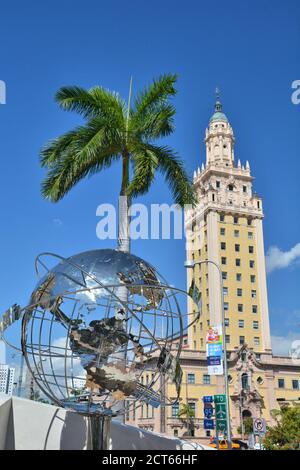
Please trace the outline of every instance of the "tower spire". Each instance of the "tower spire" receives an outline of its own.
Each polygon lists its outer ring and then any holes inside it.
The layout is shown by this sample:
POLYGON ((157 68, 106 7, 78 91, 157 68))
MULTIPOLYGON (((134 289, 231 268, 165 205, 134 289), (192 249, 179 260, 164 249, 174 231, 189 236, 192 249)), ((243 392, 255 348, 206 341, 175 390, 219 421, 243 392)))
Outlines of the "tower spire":
POLYGON ((220 96, 220 89, 217 87, 216 86, 215 92, 216 96, 215 111, 216 112, 221 112, 222 110, 222 106, 220 96))

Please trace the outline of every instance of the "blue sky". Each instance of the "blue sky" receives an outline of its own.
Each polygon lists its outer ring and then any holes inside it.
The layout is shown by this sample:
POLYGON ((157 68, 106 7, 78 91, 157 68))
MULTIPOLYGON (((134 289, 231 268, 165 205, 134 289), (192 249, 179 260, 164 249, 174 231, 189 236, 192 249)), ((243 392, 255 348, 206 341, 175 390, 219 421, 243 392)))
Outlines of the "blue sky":
MULTIPOLYGON (((38 163, 39 149, 49 140, 80 122, 77 116, 60 111, 52 98, 60 86, 73 84, 88 87, 98 84, 117 91, 127 99, 129 79, 133 75, 133 92, 164 72, 179 73, 175 134, 168 141, 182 156, 190 173, 204 160, 204 131, 214 106, 214 89, 217 84, 222 90, 223 108, 232 124, 236 138, 236 156, 244 163, 249 159, 257 192, 263 196, 265 216, 265 249, 275 246, 283 252, 288 252, 300 242, 299 197, 299 139, 300 107, 291 103, 291 83, 300 77, 300 3, 296 1, 229 1, 200 2, 196 0, 177 2, 170 0, 146 2, 113 0, 53 1, 6 2, 1 6, 0 51, 0 78, 7 84, 7 105, 0 105, 1 211, 0 247, 2 260, 0 310, 4 310, 14 302, 25 304, 35 283, 34 258, 41 251, 53 251, 65 256, 89 249, 115 245, 99 241, 96 236, 96 207, 103 202, 116 203, 120 180, 120 165, 79 184, 63 201, 55 205, 43 200, 40 195, 40 183, 44 174, 38 163)), ((292 338, 300 336, 299 262, 297 248, 293 257, 287 257, 286 267, 275 270, 268 275, 269 301, 272 332, 277 347, 288 344, 292 338)), ((185 287, 184 240, 134 241, 132 248, 134 253, 152 261, 171 283, 181 287, 185 287)), ((158 177, 149 194, 138 202, 152 203, 171 202, 171 196, 158 177)))

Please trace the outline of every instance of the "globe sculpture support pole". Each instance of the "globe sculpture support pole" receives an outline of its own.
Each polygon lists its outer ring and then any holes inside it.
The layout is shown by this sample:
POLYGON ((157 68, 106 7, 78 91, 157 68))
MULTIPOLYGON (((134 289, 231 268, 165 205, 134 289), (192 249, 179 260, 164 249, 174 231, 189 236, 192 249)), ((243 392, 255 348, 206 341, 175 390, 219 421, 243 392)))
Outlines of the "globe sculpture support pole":
POLYGON ((232 449, 231 423, 230 420, 229 395, 228 375, 227 358, 226 338, 225 331, 225 323, 224 299, 223 288, 223 283, 222 272, 218 264, 211 260, 203 260, 201 261, 188 261, 184 264, 186 268, 193 268, 197 265, 206 264, 210 264, 214 265, 217 269, 219 274, 220 286, 221 303, 222 323, 222 328, 223 332, 222 337, 223 361, 224 365, 224 384, 226 400, 226 409, 227 431, 227 435, 228 449, 232 449))

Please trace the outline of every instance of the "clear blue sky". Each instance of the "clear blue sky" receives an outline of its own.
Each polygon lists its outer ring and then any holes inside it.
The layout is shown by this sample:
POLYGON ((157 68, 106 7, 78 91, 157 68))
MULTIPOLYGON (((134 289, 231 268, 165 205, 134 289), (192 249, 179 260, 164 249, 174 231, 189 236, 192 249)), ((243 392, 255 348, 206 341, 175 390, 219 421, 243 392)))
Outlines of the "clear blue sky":
MULTIPOLYGON (((222 90, 223 108, 230 120, 236 136, 236 157, 244 161, 249 160, 255 179, 255 189, 263 196, 265 215, 265 249, 273 245, 286 252, 300 242, 299 198, 299 140, 300 106, 291 104, 291 82, 300 78, 300 1, 228 1, 201 2, 194 0, 179 1, 169 0, 148 2, 112 0, 52 1, 6 2, 1 4, 0 53, 0 79, 7 83, 7 105, 0 106, 1 208, 1 224, 0 243, 2 266, 0 308, 1 312, 15 302, 25 303, 35 283, 34 258, 40 251, 52 251, 66 256, 88 249, 114 245, 101 242, 96 238, 96 206, 103 202, 116 203, 120 180, 120 166, 116 165, 110 170, 78 185, 63 201, 54 206, 40 197, 40 182, 44 175, 38 164, 39 149, 46 141, 69 129, 80 121, 77 117, 59 110, 52 97, 60 86, 73 84, 89 87, 98 84, 118 91, 127 99, 129 78, 133 75, 133 90, 138 89, 165 71, 179 73, 175 135, 169 140, 185 160, 190 173, 204 160, 204 132, 214 105, 214 89, 217 84, 222 90)), ((297 260, 288 267, 273 272, 268 276, 269 298, 272 332, 275 337, 300 335, 299 264, 297 260)), ((133 252, 152 261, 171 283, 181 287, 185 286, 184 241, 134 241, 133 252)), ((139 200, 148 204, 172 201, 169 192, 159 177, 148 196, 139 200)))

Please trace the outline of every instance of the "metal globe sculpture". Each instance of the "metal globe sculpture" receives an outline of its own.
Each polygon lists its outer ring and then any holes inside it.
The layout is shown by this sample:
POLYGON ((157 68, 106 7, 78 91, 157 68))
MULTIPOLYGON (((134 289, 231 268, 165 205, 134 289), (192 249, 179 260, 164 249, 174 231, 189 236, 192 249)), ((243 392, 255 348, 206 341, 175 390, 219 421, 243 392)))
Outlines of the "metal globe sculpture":
POLYGON ((179 396, 182 372, 179 362, 184 332, 191 322, 181 313, 180 305, 186 307, 186 293, 169 285, 149 263, 134 255, 110 249, 84 252, 66 259, 59 256, 47 253, 38 256, 36 262, 37 271, 44 270, 43 276, 32 294, 22 320, 22 349, 28 366, 36 382, 45 395, 58 405, 71 408, 78 412, 90 415, 110 416, 125 413, 124 400, 128 411, 144 402, 157 407, 163 402, 165 407, 174 403, 162 394, 167 380, 174 382, 179 396), (152 363, 150 382, 146 383, 142 377, 152 363), (49 268, 49 260, 53 265, 53 259, 57 263, 53 268, 49 268))

